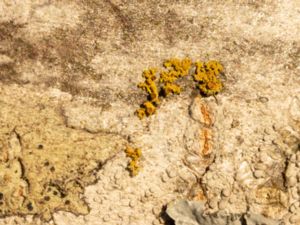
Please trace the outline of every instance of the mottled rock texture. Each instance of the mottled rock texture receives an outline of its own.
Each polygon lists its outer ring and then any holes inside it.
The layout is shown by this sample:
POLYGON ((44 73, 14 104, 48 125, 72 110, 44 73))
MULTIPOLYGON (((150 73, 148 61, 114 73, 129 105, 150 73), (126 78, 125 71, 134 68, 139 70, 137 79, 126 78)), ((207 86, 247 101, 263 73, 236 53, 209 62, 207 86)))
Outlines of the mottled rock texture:
POLYGON ((142 225, 167 223, 168 219, 163 212, 167 203, 178 198, 186 198, 201 201, 205 206, 205 213, 213 214, 220 212, 233 215, 251 213, 288 224, 299 224, 300 179, 299 175, 300 89, 299 62, 300 58, 299 1, 261 1, 181 0, 177 1, 63 0, 1 0, 0 5, 0 161, 1 216, 10 216, 0 220, 0 224, 48 224, 67 225, 119 224, 142 225), (150 67, 160 67, 163 61, 173 57, 189 57, 194 61, 218 60, 224 66, 226 78, 223 91, 215 97, 201 98, 193 85, 183 82, 181 94, 172 96, 162 101, 156 114, 141 121, 133 113, 146 98, 145 93, 137 88, 137 84, 143 81, 142 71, 150 67), (126 169, 128 162, 124 150, 126 144, 142 150, 141 171, 132 179, 126 169), (52 196, 54 189, 58 189, 59 195, 52 196))
POLYGON ((65 123, 60 105, 62 100, 57 96, 42 96, 36 92, 15 86, 5 86, 0 88, 1 92, 0 113, 1 176, 0 191, 1 195, 1 216, 18 215, 38 215, 48 222, 52 217, 53 212, 60 210, 70 211, 76 214, 86 214, 90 211, 82 196, 85 186, 96 182, 96 173, 106 161, 113 157, 117 152, 121 151, 126 142, 121 136, 110 134, 94 134, 81 130, 70 128, 65 123))

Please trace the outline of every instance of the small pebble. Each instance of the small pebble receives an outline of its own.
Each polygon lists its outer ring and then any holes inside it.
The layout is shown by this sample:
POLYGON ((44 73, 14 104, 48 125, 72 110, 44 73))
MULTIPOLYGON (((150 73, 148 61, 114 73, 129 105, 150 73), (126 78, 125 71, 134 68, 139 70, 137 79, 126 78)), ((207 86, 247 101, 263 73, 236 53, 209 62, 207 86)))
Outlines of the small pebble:
POLYGON ((138 203, 134 200, 130 200, 129 205, 131 208, 135 207, 137 204, 138 203))
POLYGON ((272 133, 272 129, 270 128, 265 128, 264 130, 264 134, 265 133, 269 135, 272 133))
POLYGON ((166 171, 169 177, 170 178, 174 178, 176 175, 176 173, 174 169, 170 168, 169 167, 166 171))
POLYGON ((300 152, 298 151, 296 155, 296 158, 299 163, 300 161, 300 152))
POLYGON ((121 205, 124 206, 129 206, 130 204, 130 200, 128 199, 125 199, 121 200, 121 205))
POLYGON ((148 190, 152 193, 156 193, 159 192, 159 188, 155 186, 156 187, 152 187, 148 190))
POLYGON ((295 177, 290 177, 288 180, 288 182, 289 186, 293 187, 294 186, 297 184, 297 178, 295 177))
POLYGON ((291 205, 289 209, 290 212, 293 213, 297 212, 297 207, 298 209, 299 203, 298 204, 296 203, 295 203, 291 205))
POLYGON ((158 216, 160 214, 161 210, 161 208, 157 206, 156 206, 152 208, 152 213, 156 216, 158 216))
POLYGON ((229 203, 233 204, 235 202, 235 198, 234 197, 230 197, 232 198, 229 198, 229 203))
POLYGON ((155 219, 154 221, 153 219, 152 225, 160 225, 161 224, 159 220, 155 219))
POLYGON ((262 162, 266 162, 270 160, 270 159, 269 155, 265 152, 262 152, 260 156, 261 163, 262 162))
POLYGON ((297 216, 296 215, 292 215, 289 219, 289 222, 294 224, 295 223, 297 222, 297 216))
POLYGON ((227 202, 223 200, 219 202, 219 209, 222 210, 226 208, 227 204, 227 202))
POLYGON ((262 163, 259 163, 255 165, 255 169, 260 170, 266 170, 267 166, 266 165, 262 163))
POLYGON ((122 174, 119 172, 117 172, 114 177, 117 181, 118 180, 122 177, 122 174))
POLYGON ((227 188, 222 190, 222 195, 225 197, 229 197, 230 195, 230 189, 227 188))
POLYGON ((290 158, 290 162, 295 163, 296 163, 297 159, 296 160, 296 155, 294 153, 290 158))
POLYGON ((211 174, 213 173, 207 172, 209 173, 205 173, 207 174, 205 175, 207 180, 211 180, 213 175, 211 174))
POLYGON ((291 213, 295 213, 297 209, 293 204, 292 206, 290 206, 289 210, 291 213))
POLYGON ((300 181, 300 172, 299 172, 296 177, 297 177, 298 184, 300 181))
POLYGON ((272 143, 273 139, 274 138, 270 135, 264 135, 262 139, 265 143, 270 144, 268 143, 272 143))
POLYGON ((162 217, 159 217, 158 222, 159 220, 160 224, 165 224, 165 222, 162 217))
POLYGON ((291 195, 293 199, 298 199, 298 197, 299 197, 297 188, 293 188, 291 191, 291 195))
POLYGON ((257 178, 262 178, 266 175, 265 174, 262 170, 257 170, 254 172, 254 176, 257 178))
POLYGON ((106 215, 102 218, 104 222, 108 222, 110 219, 109 215, 106 215))
POLYGON ((217 207, 218 203, 218 199, 216 198, 212 198, 209 202, 209 207, 214 209, 215 208, 217 207))
POLYGON ((186 161, 190 164, 195 164, 199 163, 199 158, 193 155, 189 155, 186 157, 186 161))
POLYGON ((145 193, 146 194, 143 196, 148 197, 152 196, 152 192, 151 194, 150 190, 146 190, 145 193))
POLYGON ((261 97, 263 96, 259 97, 259 99, 258 100, 262 103, 266 103, 270 100, 266 97, 261 97))
POLYGON ((234 119, 233 120, 231 124, 231 128, 235 128, 239 126, 240 124, 240 122, 238 120, 234 119))
POLYGON ((0 66, 1 66, 13 63, 15 61, 13 59, 6 55, 2 54, 0 54, 0 66))
POLYGON ((142 203, 146 203, 148 201, 148 197, 142 196, 140 199, 140 200, 142 203))
POLYGON ((287 194, 283 192, 280 192, 279 199, 281 204, 287 208, 289 204, 289 198, 287 194))
MULTIPOLYGON (((288 212, 289 213, 285 213, 282 218, 283 224, 284 225, 288 224, 286 222, 288 221, 291 214, 288 212)), ((281 225, 281 224, 280 223, 280 225, 281 225)))
POLYGON ((167 174, 163 173, 161 176, 162 183, 163 181, 164 183, 168 181, 168 177, 167 174))

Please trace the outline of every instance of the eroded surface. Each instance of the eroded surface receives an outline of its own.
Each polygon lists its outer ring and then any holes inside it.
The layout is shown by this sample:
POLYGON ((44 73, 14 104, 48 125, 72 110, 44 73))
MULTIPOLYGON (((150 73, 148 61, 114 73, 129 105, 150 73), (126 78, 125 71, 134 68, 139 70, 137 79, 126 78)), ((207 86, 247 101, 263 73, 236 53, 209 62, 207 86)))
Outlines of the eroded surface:
MULTIPOLYGON (((34 214, 39 208, 46 219, 55 211, 54 220, 56 224, 120 224, 160 224, 164 222, 159 216, 164 205, 173 200, 180 198, 198 199, 204 202, 207 213, 219 212, 231 214, 262 214, 271 219, 282 220, 287 224, 299 224, 299 130, 300 125, 299 34, 299 1, 243 1, 227 3, 220 1, 129 1, 95 1, 6 0, 0 2, 0 29, 1 131, 1 176, 12 177, 14 181, 1 183, 1 189, 10 184, 12 188, 5 188, 4 201, 9 194, 13 201, 9 203, 16 212, 23 214, 34 214), (142 80, 141 73, 146 68, 160 65, 165 59, 184 56, 203 61, 215 59, 221 62, 225 69, 226 79, 224 91, 215 98, 200 99, 193 91, 194 87, 184 83, 184 91, 178 96, 173 96, 162 102, 156 115, 141 121, 133 113, 146 97, 136 86, 142 80), (142 169, 137 177, 131 178, 126 168, 128 161, 123 150, 115 146, 125 141, 144 152, 141 161, 142 169), (47 185, 56 184, 73 198, 69 205, 55 195, 45 199, 47 185), (98 162, 108 159, 112 154, 97 174, 98 162), (76 214, 87 213, 91 209, 87 216, 78 216, 63 211, 70 211, 76 214), (32 211, 28 207, 28 201, 32 201, 32 211), (82 188, 98 180, 95 185, 82 188), (49 166, 44 166, 45 160, 49 160, 49 166), (51 172, 52 165, 56 170, 51 172)), ((9 217, 1 220, 0 224, 48 224, 39 219, 29 217, 9 217)))
POLYGON ((106 161, 114 156, 117 152, 121 151, 126 142, 121 136, 110 134, 93 134, 80 130, 76 130, 66 126, 61 110, 58 96, 40 96, 38 93, 14 86, 1 88, 1 137, 1 184, 0 188, 1 196, 1 216, 14 215, 39 215, 44 220, 49 221, 56 210, 70 211, 76 214, 86 214, 90 211, 82 196, 85 186, 96 182, 96 173, 106 161))

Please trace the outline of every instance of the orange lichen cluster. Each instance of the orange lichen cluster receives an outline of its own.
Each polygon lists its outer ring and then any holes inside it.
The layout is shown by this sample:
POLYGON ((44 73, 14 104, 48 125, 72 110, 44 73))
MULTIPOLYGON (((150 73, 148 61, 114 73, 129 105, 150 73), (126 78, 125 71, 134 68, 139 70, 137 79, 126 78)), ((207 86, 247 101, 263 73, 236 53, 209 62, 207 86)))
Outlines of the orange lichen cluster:
POLYGON ((188 58, 186 58, 182 60, 174 58, 164 62, 164 67, 168 70, 165 70, 161 71, 160 76, 160 82, 163 83, 162 89, 164 96, 168 96, 171 93, 176 94, 180 94, 181 90, 181 89, 178 85, 174 83, 178 78, 182 77, 187 76, 191 67, 192 63, 192 61, 188 58))
POLYGON ((149 100, 143 103, 140 108, 136 112, 138 116, 141 120, 144 116, 148 116, 154 114, 156 110, 156 108, 159 103, 159 94, 157 86, 155 82, 156 78, 156 74, 157 70, 153 68, 150 69, 143 72, 143 77, 145 78, 145 82, 140 83, 139 82, 138 87, 144 90, 148 93, 149 97, 148 95, 149 100))
POLYGON ((131 159, 129 163, 127 168, 130 172, 131 177, 132 176, 136 176, 140 170, 140 164, 139 166, 140 157, 142 156, 141 149, 137 148, 135 149, 129 146, 127 146, 125 150, 126 156, 130 158, 131 159))
MULTIPOLYGON (((159 83, 155 82, 156 80, 157 69, 152 68, 144 71, 143 74, 145 81, 139 84, 138 83, 138 87, 144 90, 148 93, 148 100, 142 104, 140 108, 136 112, 137 116, 142 120, 145 116, 149 116, 155 114, 157 106, 159 105, 160 101, 159 97, 161 96, 166 97, 171 94, 181 94, 181 89, 179 85, 175 83, 178 79, 184 77, 188 75, 193 64, 190 58, 186 58, 182 60, 174 58, 167 60, 163 64, 164 68, 159 73, 160 77, 159 79, 159 83)), ((193 76, 196 82, 201 94, 205 96, 209 96, 214 95, 221 91, 223 86, 221 81, 219 78, 219 74, 223 72, 223 66, 219 62, 215 61, 209 61, 205 63, 198 61, 194 63, 196 68, 195 73, 193 76)))
POLYGON ((198 87, 200 90, 201 94, 208 96, 214 95, 221 91, 223 86, 221 81, 219 77, 219 74, 223 72, 223 67, 219 62, 215 61, 209 61, 206 63, 199 61, 195 63, 196 67, 196 70, 194 76, 194 80, 198 82, 198 87))

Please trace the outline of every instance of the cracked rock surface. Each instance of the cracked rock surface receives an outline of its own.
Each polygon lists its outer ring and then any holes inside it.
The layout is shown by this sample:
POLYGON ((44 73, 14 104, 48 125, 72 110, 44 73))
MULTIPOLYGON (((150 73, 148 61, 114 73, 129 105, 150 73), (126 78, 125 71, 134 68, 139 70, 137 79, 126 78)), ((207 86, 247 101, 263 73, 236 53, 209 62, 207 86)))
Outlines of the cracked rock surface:
POLYGON ((47 221, 51 219, 53 212, 59 210, 70 211, 76 214, 87 214, 89 209, 82 197, 85 186, 96 182, 96 173, 103 164, 117 153, 126 142, 121 136, 110 134, 92 134, 83 130, 73 129, 65 125, 64 118, 61 114, 59 105, 62 103, 58 96, 41 96, 35 92, 15 86, 1 88, 0 116, 1 132, 0 138, 1 148, 1 184, 0 188, 1 196, 1 215, 29 215, 37 214, 47 221))
POLYGON ((170 217, 178 224, 285 224, 300 225, 300 91, 300 32, 299 28, 300 12, 299 1, 236 1, 226 2, 218 0, 143 1, 95 0, 2 0, 0 6, 0 224, 25 225, 79 225, 110 224, 147 225, 172 224, 170 217), (150 67, 161 67, 163 60, 174 57, 183 58, 187 56, 194 60, 219 60, 225 68, 224 90, 215 97, 202 98, 191 83, 183 83, 183 93, 163 99, 155 115, 140 121, 134 113, 147 96, 136 85, 143 80, 142 71, 150 67), (142 149, 141 170, 137 176, 131 178, 126 168, 129 160, 123 152, 127 145, 142 149), (199 212, 198 217, 193 212, 199 212))

